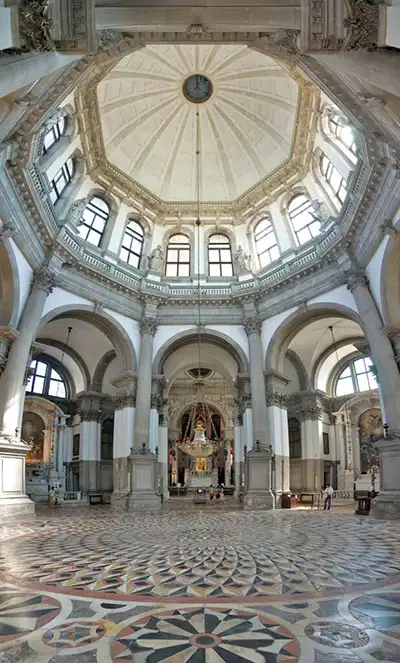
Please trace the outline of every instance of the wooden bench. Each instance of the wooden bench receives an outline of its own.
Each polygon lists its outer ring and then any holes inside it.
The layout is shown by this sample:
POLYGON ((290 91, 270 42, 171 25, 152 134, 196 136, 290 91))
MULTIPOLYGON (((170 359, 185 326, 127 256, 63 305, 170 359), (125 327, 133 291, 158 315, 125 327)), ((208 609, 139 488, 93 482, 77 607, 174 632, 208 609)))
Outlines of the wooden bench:
POLYGON ((314 506, 314 503, 318 493, 310 493, 306 492, 308 493, 300 493, 299 496, 298 502, 301 503, 307 502, 310 500, 306 499, 306 500, 303 498, 311 498, 311 506, 314 506))
POLYGON ((89 494, 89 503, 90 505, 95 504, 103 504, 103 498, 102 494, 89 494))

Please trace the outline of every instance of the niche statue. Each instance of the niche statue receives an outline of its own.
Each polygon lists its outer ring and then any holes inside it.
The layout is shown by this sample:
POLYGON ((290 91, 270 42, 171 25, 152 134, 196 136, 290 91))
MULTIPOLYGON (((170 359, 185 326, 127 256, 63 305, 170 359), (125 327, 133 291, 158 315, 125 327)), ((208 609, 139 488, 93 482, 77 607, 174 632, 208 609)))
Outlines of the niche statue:
POLYGON ((151 253, 148 257, 148 262, 149 270, 155 273, 162 273, 163 264, 164 262, 162 247, 159 244, 151 253))

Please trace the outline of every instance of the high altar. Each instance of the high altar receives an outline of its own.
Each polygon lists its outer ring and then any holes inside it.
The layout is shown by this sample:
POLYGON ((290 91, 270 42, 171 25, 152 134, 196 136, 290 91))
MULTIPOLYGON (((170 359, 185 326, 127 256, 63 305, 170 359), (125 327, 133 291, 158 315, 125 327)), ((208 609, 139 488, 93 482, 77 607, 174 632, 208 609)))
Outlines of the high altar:
POLYGON ((190 455, 190 468, 185 470, 185 485, 189 488, 203 488, 208 487, 212 484, 215 486, 218 482, 218 470, 213 468, 211 456, 214 450, 214 445, 205 438, 205 429, 201 421, 197 421, 194 431, 194 437, 192 442, 180 445, 183 450, 190 455))

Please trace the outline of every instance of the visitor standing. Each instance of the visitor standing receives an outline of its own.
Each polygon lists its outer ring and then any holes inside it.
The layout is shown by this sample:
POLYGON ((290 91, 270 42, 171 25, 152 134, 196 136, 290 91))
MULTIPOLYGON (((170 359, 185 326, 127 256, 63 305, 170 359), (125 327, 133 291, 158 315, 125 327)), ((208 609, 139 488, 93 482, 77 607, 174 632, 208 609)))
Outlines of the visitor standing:
POLYGON ((225 503, 224 488, 225 487, 221 486, 220 491, 220 499, 221 503, 225 503))
POLYGON ((328 483, 324 491, 324 499, 325 497, 324 506, 324 510, 330 510, 331 507, 332 497, 334 490, 328 483))
POLYGON ((214 497, 214 488, 212 484, 211 483, 209 491, 209 495, 210 501, 212 501, 214 497))

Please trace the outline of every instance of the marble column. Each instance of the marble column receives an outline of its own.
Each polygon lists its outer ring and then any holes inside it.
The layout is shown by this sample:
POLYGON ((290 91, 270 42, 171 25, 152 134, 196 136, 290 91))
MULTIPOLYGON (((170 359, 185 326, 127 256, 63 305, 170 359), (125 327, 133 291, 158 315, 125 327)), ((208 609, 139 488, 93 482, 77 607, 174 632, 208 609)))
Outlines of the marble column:
POLYGON ((386 518, 400 518, 400 374, 396 361, 392 345, 383 327, 381 318, 369 288, 368 281, 361 269, 355 267, 346 273, 348 288, 353 294, 357 307, 371 351, 372 358, 376 367, 382 401, 382 408, 388 428, 387 436, 377 444, 380 452, 380 489, 379 496, 373 501, 372 512, 375 517, 386 518))
POLYGON ((261 322, 257 317, 249 318, 244 321, 244 327, 248 337, 249 345, 251 394, 253 429, 253 447, 254 449, 256 440, 260 441, 262 447, 267 446, 267 410, 265 394, 264 373, 264 366, 261 336, 261 322))
POLYGON ((131 489, 128 499, 128 508, 147 508, 159 504, 159 499, 156 493, 157 489, 157 471, 158 461, 156 455, 149 450, 149 438, 152 384, 152 367, 153 339, 157 326, 156 320, 151 317, 143 317, 140 327, 141 333, 141 343, 139 359, 133 444, 133 448, 131 456, 131 489))
POLYGON ((113 492, 111 498, 111 503, 112 507, 120 510, 126 508, 127 502, 127 497, 130 491, 130 460, 131 448, 134 431, 135 408, 136 400, 136 387, 137 375, 134 371, 128 370, 123 372, 111 381, 117 390, 117 394, 114 398, 114 407, 113 462, 113 492))
POLYGON ((339 462, 338 473, 338 490, 343 491, 352 491, 354 487, 354 474, 351 465, 352 459, 348 458, 347 443, 348 432, 345 412, 333 412, 336 448, 336 457, 339 462))
POLYGON ((276 506, 280 506, 280 498, 283 493, 290 490, 290 473, 289 442, 287 408, 287 398, 284 392, 287 385, 290 381, 282 374, 276 371, 270 370, 266 372, 266 382, 267 386, 266 399, 267 407, 268 439, 271 443, 274 454, 275 468, 275 483, 274 488, 276 500, 276 506))
POLYGON ((235 470, 234 474, 235 480, 235 497, 238 498, 242 492, 242 480, 244 471, 243 426, 243 416, 239 411, 235 413, 234 442, 234 456, 235 470))
POLYGON ((24 515, 34 512, 34 505, 25 494, 25 457, 29 447, 20 438, 19 427, 23 410, 24 400, 23 382, 32 344, 38 329, 41 317, 46 300, 55 285, 55 278, 47 268, 40 268, 34 272, 31 287, 31 291, 25 305, 18 329, 18 335, 13 341, 8 353, 6 365, 0 379, 0 516, 4 517, 24 515))
POLYGON ((159 460, 161 480, 160 483, 160 489, 165 499, 169 499, 168 478, 169 448, 168 441, 168 400, 163 399, 160 407, 159 416, 159 441, 158 445, 159 449, 159 460))
POLYGON ((79 411, 81 421, 80 428, 80 488, 83 494, 97 493, 100 488, 100 466, 101 444, 100 408, 95 404, 90 407, 85 404, 79 411))

